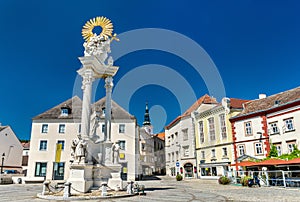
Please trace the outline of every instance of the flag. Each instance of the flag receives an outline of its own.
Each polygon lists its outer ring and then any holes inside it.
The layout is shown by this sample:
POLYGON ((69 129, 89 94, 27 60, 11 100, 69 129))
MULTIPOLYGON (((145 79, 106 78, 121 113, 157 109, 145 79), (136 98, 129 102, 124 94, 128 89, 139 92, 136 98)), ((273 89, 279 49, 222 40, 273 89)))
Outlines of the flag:
POLYGON ((61 142, 60 144, 56 144, 56 149, 55 162, 58 162, 56 163, 60 162, 61 156, 62 146, 61 142))

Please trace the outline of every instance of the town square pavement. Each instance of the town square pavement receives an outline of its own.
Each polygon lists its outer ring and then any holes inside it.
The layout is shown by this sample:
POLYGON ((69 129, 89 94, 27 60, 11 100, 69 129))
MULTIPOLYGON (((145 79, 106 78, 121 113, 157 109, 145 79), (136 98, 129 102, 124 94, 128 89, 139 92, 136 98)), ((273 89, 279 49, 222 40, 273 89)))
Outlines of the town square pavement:
MULTIPOLYGON (((135 196, 127 198, 124 198, 105 200, 100 201, 143 201, 148 202, 153 201, 157 202, 162 201, 176 201, 180 202, 189 201, 264 201, 288 201, 286 202, 295 201, 300 201, 300 189, 295 188, 263 187, 250 188, 246 187, 231 185, 219 185, 216 180, 205 180, 195 179, 185 180, 177 182, 174 178, 166 177, 160 177, 158 178, 148 179, 137 183, 145 185, 146 196, 135 196)), ((23 185, 15 184, 13 185, 0 185, 0 201, 4 202, 8 201, 12 202, 16 201, 29 202, 46 202, 50 200, 39 199, 35 196, 42 191, 42 184, 34 185, 23 185)), ((87 200, 93 202, 99 201, 101 200, 87 200)))

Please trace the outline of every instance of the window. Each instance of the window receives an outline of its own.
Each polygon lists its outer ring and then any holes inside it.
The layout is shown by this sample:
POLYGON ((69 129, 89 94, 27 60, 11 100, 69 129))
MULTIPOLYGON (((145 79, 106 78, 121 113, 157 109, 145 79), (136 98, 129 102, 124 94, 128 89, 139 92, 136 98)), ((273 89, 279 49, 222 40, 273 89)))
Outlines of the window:
POLYGON ((42 133, 48 133, 48 124, 42 124, 42 133))
POLYGON ((282 154, 281 147, 281 143, 278 143, 273 145, 275 146, 277 150, 278 156, 281 156, 282 154))
POLYGON ((183 140, 188 140, 188 129, 187 128, 183 130, 182 129, 183 136, 183 140))
POLYGON ((59 140, 58 139, 57 144, 61 144, 62 146, 62 150, 64 150, 65 141, 63 140, 59 140))
POLYGON ((44 151, 47 150, 47 140, 41 140, 40 143, 39 149, 40 151, 44 151))
POLYGON ((274 122, 269 124, 270 128, 270 134, 278 134, 279 132, 278 125, 277 127, 277 122, 274 122))
POLYGON ((59 133, 65 133, 65 124, 59 124, 59 133))
POLYGON ((201 151, 201 158, 204 159, 205 159, 205 151, 201 151))
POLYGON ((246 122, 244 126, 245 126, 245 134, 248 135, 252 135, 252 127, 251 122, 246 122))
POLYGON ((102 112, 101 116, 105 116, 106 109, 105 108, 105 107, 102 108, 102 112))
POLYGON ((215 140, 215 133, 214 118, 212 117, 208 119, 209 124, 209 128, 210 140, 213 141, 215 140))
POLYGON ((79 124, 78 129, 78 133, 81 133, 81 124, 79 124))
POLYGON ((204 141, 204 136, 203 125, 203 121, 199 121, 198 124, 199 129, 200 143, 203 143, 204 141))
POLYGON ((105 131, 105 124, 102 124, 102 133, 106 132, 105 131))
POLYGON ((292 142, 287 142, 288 151, 289 153, 293 152, 295 147, 296 147, 296 141, 290 141, 292 142))
POLYGON ((223 156, 226 157, 228 156, 227 148, 225 147, 221 149, 223 150, 223 156))
POLYGON ((289 118, 289 119, 284 120, 285 124, 285 130, 286 132, 291 131, 295 130, 294 129, 293 118, 289 118))
POLYGON ((212 149, 211 152, 211 157, 214 158, 216 157, 215 149, 212 149))
POLYGON ((125 133, 125 124, 119 124, 119 133, 125 133))
POLYGON ((260 155, 263 154, 263 148, 262 143, 254 143, 255 147, 255 149, 256 155, 260 155))
POLYGON ((168 157, 167 161, 171 161, 171 155, 172 154, 168 153, 168 157))
POLYGON ((222 140, 223 139, 227 139, 226 127, 225 114, 221 114, 219 117, 220 119, 221 133, 222 140))
POLYGON ((243 156, 245 154, 245 150, 244 145, 238 145, 238 150, 239 156, 243 156))
POLYGON ((69 112, 69 109, 67 108, 61 108, 61 116, 68 116, 69 112))
POLYGON ((141 143, 141 146, 142 150, 145 150, 146 146, 145 147, 146 144, 145 143, 141 143))
POLYGON ((54 162, 53 167, 53 180, 63 180, 64 178, 64 167, 65 163, 63 162, 54 162))
POLYGON ((35 176, 40 176, 42 177, 46 176, 47 164, 47 163, 40 162, 36 162, 35 172, 35 176))
POLYGON ((126 146, 125 148, 126 141, 125 140, 121 140, 120 139, 119 144, 121 150, 125 150, 126 146))
POLYGON ((187 147, 183 147, 184 151, 184 156, 187 157, 189 156, 189 146, 185 146, 187 147))
POLYGON ((177 150, 176 152, 176 161, 180 160, 179 159, 179 155, 177 150))
POLYGON ((172 152, 172 162, 174 162, 174 152, 172 152))

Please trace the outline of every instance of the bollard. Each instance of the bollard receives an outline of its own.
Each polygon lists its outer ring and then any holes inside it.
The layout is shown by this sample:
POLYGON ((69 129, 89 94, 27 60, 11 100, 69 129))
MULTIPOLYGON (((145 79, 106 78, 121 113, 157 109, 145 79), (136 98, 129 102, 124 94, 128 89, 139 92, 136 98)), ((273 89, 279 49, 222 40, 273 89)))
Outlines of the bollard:
POLYGON ((43 186, 42 195, 47 195, 49 192, 49 186, 50 182, 48 181, 44 181, 43 186))
POLYGON ((105 182, 104 181, 101 185, 101 192, 102 190, 101 195, 102 196, 107 196, 107 183, 105 182))
POLYGON ((133 194, 133 181, 128 181, 127 184, 128 182, 127 189, 127 193, 129 194, 133 194))
POLYGON ((69 198, 71 195, 71 184, 73 183, 67 182, 64 184, 64 189, 63 198, 69 198))

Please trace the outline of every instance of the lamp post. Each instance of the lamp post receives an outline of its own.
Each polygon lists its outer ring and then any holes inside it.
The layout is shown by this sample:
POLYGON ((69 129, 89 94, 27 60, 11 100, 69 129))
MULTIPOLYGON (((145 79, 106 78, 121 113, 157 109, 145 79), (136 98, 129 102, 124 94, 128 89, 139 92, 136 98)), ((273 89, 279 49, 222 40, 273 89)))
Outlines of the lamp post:
POLYGON ((4 152, 2 155, 1 171, 1 175, 3 172, 4 160, 5 154, 4 152))

